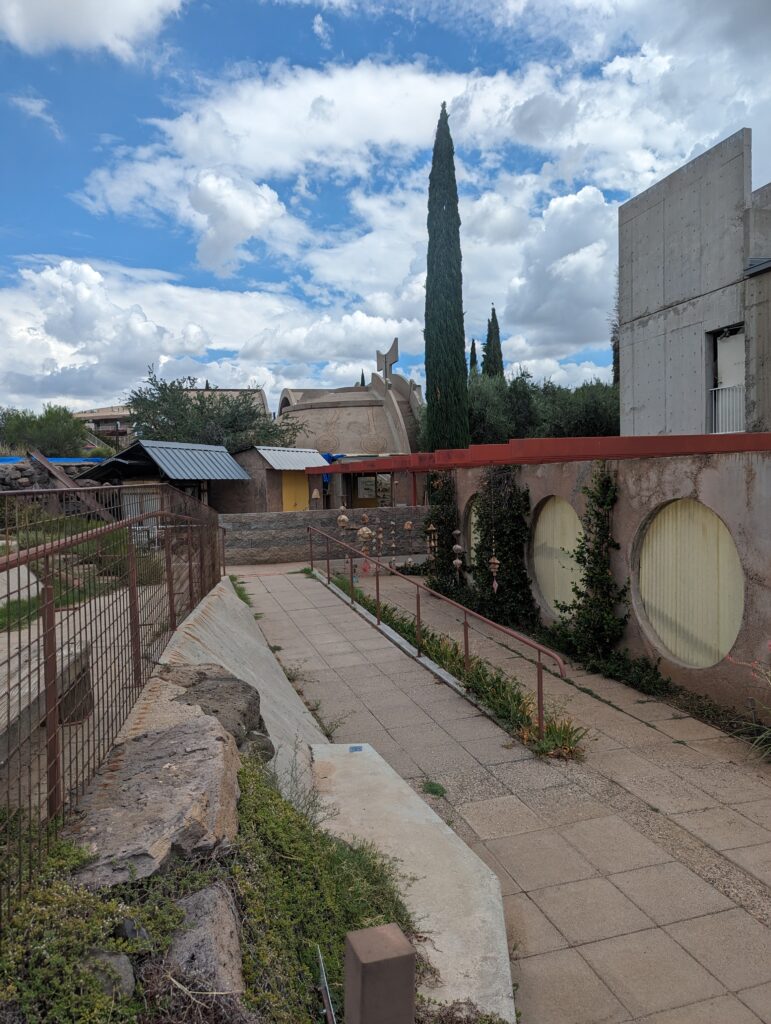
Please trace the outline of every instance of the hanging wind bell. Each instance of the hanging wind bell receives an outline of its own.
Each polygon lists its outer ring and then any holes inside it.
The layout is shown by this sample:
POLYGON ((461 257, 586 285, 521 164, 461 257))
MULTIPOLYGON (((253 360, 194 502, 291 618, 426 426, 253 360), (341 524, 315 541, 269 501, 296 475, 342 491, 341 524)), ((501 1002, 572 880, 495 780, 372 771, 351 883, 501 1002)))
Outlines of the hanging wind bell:
POLYGON ((493 592, 497 594, 498 587, 497 574, 501 564, 494 551, 493 554, 489 560, 488 565, 493 578, 492 585, 493 592))
POLYGON ((460 583, 460 570, 463 564, 462 553, 463 555, 463 548, 459 541, 461 533, 460 529, 453 530, 453 536, 455 540, 452 550, 455 556, 452 563, 455 569, 457 582, 460 583))

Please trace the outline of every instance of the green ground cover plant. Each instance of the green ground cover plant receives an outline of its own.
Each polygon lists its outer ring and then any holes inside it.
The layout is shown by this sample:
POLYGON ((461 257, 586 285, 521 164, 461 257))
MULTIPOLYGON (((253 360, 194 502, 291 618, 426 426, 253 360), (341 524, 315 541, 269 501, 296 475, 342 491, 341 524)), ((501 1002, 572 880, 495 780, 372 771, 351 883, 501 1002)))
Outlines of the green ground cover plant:
MULTIPOLYGON (((318 801, 305 795, 301 808, 282 798, 272 773, 258 759, 246 757, 240 771, 239 832, 229 853, 218 857, 175 861, 162 873, 105 890, 89 891, 75 883, 71 874, 89 860, 84 850, 64 840, 53 840, 42 871, 5 921, 0 955, 0 1010, 13 1007, 30 1024, 135 1024, 246 1024, 312 1024, 319 1021, 317 946, 322 952, 338 1017, 342 1023, 344 938, 347 931, 395 921, 420 949, 420 937, 400 894, 407 881, 400 877, 396 865, 367 843, 346 843, 318 827, 318 801), (218 880, 229 887, 241 918, 243 967, 246 990, 241 1011, 234 1000, 196 989, 188 979, 176 979, 162 959, 183 916, 175 901, 218 880), (92 950, 127 953, 135 970, 137 985, 132 999, 117 999, 105 993, 90 968, 92 950), (136 924, 137 938, 116 938, 116 928, 128 920, 136 924)), ((424 1024, 499 1024, 468 1004, 445 1007, 421 1000, 417 1019, 424 1024)), ((432 969, 419 951, 418 979, 430 977, 432 969)))
MULTIPOLYGON (((248 607, 252 607, 253 605, 252 601, 242 581, 236 575, 230 575, 229 578, 237 595, 248 607)), ((255 613, 255 618, 258 616, 255 613)))
MULTIPOLYGON (((538 737, 534 695, 515 679, 506 675, 477 656, 471 656, 467 670, 463 650, 457 642, 422 625, 421 632, 421 652, 459 680, 468 692, 473 695, 509 734, 520 739, 540 755, 562 758, 578 758, 582 756, 581 744, 586 734, 586 730, 547 710, 544 737, 538 737)), ((382 602, 380 606, 380 620, 393 629, 413 646, 417 646, 416 624, 413 618, 382 602)), ((354 600, 375 615, 376 600, 355 587, 354 600)), ((350 582, 342 576, 334 577, 335 586, 350 596, 350 582)))

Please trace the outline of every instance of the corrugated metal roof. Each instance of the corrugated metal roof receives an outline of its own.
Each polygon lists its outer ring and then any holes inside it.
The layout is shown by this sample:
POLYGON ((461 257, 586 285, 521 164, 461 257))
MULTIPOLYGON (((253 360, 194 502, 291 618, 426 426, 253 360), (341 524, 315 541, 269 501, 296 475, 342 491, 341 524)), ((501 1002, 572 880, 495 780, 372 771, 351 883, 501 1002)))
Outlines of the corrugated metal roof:
POLYGON ((328 463, 318 451, 313 449, 305 449, 262 446, 255 446, 257 451, 265 458, 272 468, 279 470, 294 470, 301 471, 307 468, 318 467, 328 468, 328 463))
POLYGON ((233 459, 224 446, 143 440, 138 442, 170 480, 250 480, 249 474, 233 459))

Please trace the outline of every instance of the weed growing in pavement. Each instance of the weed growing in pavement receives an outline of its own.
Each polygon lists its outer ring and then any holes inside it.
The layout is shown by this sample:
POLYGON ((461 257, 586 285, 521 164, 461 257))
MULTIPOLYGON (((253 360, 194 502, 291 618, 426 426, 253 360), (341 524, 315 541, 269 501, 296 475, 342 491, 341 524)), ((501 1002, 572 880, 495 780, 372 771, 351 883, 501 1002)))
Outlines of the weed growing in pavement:
MULTIPOLYGON (((237 595, 248 607, 252 607, 252 601, 242 581, 236 575, 230 575, 229 578, 237 595)), ((255 616, 256 618, 259 613, 256 613, 255 616)))
POLYGON ((436 797, 444 797, 446 794, 446 790, 444 786, 431 780, 425 780, 422 785, 422 791, 427 794, 436 797))

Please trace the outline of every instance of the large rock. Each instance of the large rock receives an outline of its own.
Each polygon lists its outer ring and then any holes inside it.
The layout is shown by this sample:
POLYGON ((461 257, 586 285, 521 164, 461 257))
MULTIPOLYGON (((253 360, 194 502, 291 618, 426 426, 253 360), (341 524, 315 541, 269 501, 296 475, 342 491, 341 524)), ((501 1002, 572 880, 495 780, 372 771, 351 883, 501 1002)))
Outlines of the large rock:
POLYGON ((203 980, 209 989, 224 994, 241 995, 244 990, 241 959, 239 924, 232 897, 224 885, 216 884, 178 901, 185 915, 183 925, 174 937, 166 960, 170 967, 193 979, 203 980))
POLYGON ((109 886, 148 876, 161 869, 173 854, 183 855, 211 851, 233 839, 237 830, 238 771, 239 759, 234 739, 213 716, 199 716, 158 731, 146 732, 115 747, 109 761, 103 766, 80 804, 78 819, 65 829, 66 835, 92 852, 95 859, 77 873, 77 880, 88 887, 109 886))
POLYGON ((265 733, 265 726, 260 713, 260 696, 255 687, 240 679, 219 665, 211 664, 193 665, 164 665, 159 667, 154 674, 165 681, 182 688, 186 691, 174 698, 176 702, 201 707, 205 714, 214 716, 233 737, 239 748, 252 733, 265 733))
POLYGON ((135 987, 135 978, 131 962, 126 954, 96 950, 92 954, 90 965, 91 971, 97 979, 105 994, 114 998, 129 998, 133 995, 135 987))

